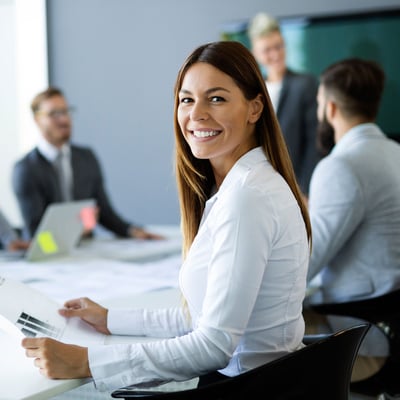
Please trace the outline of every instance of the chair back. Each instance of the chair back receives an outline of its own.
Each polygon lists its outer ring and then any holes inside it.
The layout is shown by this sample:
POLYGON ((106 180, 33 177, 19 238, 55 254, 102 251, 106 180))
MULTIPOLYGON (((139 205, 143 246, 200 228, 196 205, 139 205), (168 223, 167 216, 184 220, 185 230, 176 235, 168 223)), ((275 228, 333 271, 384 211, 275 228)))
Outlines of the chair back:
POLYGON ((374 375, 364 380, 352 383, 351 388, 352 392, 370 396, 389 395, 393 397, 400 396, 400 382, 398 375, 400 367, 400 289, 377 297, 342 303, 333 303, 313 305, 310 307, 319 314, 328 315, 345 316, 358 318, 368 322, 378 327, 387 338, 389 345, 389 356, 384 366, 374 375))
POLYGON ((348 400, 350 380, 354 361, 361 343, 370 326, 369 324, 361 324, 356 326, 337 332, 294 352, 237 376, 193 389, 176 392, 151 392, 149 397, 145 391, 136 391, 120 389, 112 393, 113 398, 137 399, 145 397, 149 400, 184 400, 222 400, 241 399, 245 400, 263 398, 270 400, 297 400, 301 399, 316 400, 348 400))

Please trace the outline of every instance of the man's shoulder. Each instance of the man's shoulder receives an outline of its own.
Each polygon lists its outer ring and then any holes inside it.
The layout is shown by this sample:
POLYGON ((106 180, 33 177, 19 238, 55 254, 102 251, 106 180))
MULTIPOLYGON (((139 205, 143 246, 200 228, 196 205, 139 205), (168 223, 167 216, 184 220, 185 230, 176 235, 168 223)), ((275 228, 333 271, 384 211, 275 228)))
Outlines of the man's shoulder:
POLYGON ((93 149, 88 146, 79 145, 75 144, 71 144, 70 149, 71 147, 71 152, 77 155, 85 155, 83 156, 89 155, 93 157, 95 157, 95 153, 93 149))
POLYGON ((77 168, 91 168, 96 169, 100 166, 100 162, 93 149, 87 146, 71 144, 71 151, 72 161, 73 165, 77 168))
POLYGON ((16 161, 15 165, 18 166, 22 166, 31 167, 35 165, 39 162, 42 157, 41 157, 37 147, 35 147, 23 156, 18 160, 16 161))
POLYGON ((312 88, 316 90, 318 86, 318 80, 315 76, 310 73, 300 72, 294 71, 289 69, 286 73, 285 78, 286 83, 290 85, 292 85, 296 87, 305 88, 309 89, 312 88))

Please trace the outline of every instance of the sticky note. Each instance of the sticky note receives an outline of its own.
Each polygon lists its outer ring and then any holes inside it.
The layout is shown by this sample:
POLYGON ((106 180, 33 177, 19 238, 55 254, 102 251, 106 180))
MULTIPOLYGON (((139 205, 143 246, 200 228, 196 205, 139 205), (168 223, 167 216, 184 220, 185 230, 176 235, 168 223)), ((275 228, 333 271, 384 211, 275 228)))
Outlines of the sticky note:
POLYGON ((80 212, 80 218, 83 225, 85 231, 94 229, 97 223, 95 207, 84 207, 80 212))
POLYGON ((44 231, 39 234, 38 239, 38 243, 43 253, 49 254, 54 253, 58 251, 58 247, 56 242, 53 237, 53 236, 50 231, 44 231))

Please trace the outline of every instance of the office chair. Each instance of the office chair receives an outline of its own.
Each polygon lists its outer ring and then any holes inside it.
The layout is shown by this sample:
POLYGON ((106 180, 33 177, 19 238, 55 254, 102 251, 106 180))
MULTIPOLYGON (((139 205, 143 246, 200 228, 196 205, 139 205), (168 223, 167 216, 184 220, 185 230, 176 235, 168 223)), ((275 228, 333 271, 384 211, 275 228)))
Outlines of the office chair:
POLYGON ((385 335, 389 344, 389 356, 384 365, 379 371, 370 377, 360 381, 351 383, 350 388, 350 392, 370 396, 374 396, 385 399, 400 399, 400 294, 400 290, 396 290, 383 295, 373 298, 342 303, 334 303, 314 305, 310 306, 318 314, 356 317, 378 327, 385 335))
POLYGON ((349 386, 353 364, 360 345, 371 324, 366 324, 357 325, 337 332, 273 361, 253 369, 235 377, 226 379, 197 388, 172 392, 146 391, 136 390, 126 387, 115 391, 111 394, 113 398, 159 400, 200 400, 257 399, 261 395, 269 400, 297 400, 301 399, 316 400, 347 400, 349 395, 349 386))

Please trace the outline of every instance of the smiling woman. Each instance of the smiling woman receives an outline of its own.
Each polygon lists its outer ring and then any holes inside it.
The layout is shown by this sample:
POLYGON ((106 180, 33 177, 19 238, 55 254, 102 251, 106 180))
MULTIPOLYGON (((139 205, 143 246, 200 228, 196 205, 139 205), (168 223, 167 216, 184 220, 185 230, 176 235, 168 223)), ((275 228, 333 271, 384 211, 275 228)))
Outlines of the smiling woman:
POLYGON ((161 340, 144 343, 86 348, 61 343, 51 339, 23 339, 28 357, 35 358, 35 364, 45 376, 56 378, 92 377, 97 387, 112 390, 124 386, 187 380, 199 376, 199 384, 238 375, 303 347, 304 323, 302 313, 309 253, 310 227, 307 211, 295 179, 289 156, 261 74, 254 58, 244 46, 236 42, 215 42, 200 47, 190 54, 178 74, 175 89, 175 130, 176 150, 175 159, 184 237, 184 261, 180 271, 179 284, 186 301, 186 307, 151 310, 117 310, 107 309, 86 298, 69 300, 60 312, 64 317, 79 317, 104 333, 158 336, 161 340))

